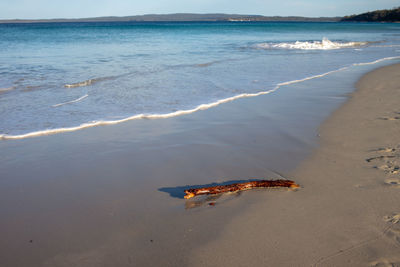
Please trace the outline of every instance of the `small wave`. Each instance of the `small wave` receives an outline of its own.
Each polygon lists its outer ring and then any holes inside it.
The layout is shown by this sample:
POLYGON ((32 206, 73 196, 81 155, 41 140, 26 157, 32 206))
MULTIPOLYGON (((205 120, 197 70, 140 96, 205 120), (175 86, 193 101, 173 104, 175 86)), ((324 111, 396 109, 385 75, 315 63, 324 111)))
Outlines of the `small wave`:
POLYGON ((218 60, 209 62, 197 64, 193 65, 196 67, 208 67, 215 64, 221 63, 225 61, 231 61, 229 60, 218 60))
POLYGON ((116 79, 116 78, 124 76, 125 75, 120 75, 116 76, 102 77, 98 78, 90 79, 80 82, 69 84, 65 84, 64 87, 68 88, 72 88, 88 86, 101 81, 116 79))
POLYGON ((130 74, 131 73, 127 73, 123 74, 114 76, 109 76, 96 78, 90 79, 80 82, 68 84, 65 84, 64 87, 68 88, 72 88, 88 86, 93 84, 99 82, 103 81, 116 79, 130 74))
POLYGON ((39 89, 44 88, 44 86, 42 85, 28 85, 30 86, 25 86, 25 88, 23 89, 20 90, 24 92, 29 92, 39 89))
POLYGON ((374 45, 370 47, 386 48, 400 47, 400 45, 374 45))
POLYGON ((78 102, 86 98, 87 96, 88 98, 88 94, 87 94, 83 96, 71 101, 66 102, 53 105, 52 106, 52 107, 56 107, 63 106, 64 105, 78 102))
POLYGON ((266 95, 275 92, 281 87, 314 79, 319 78, 348 69, 352 66, 370 65, 389 60, 400 59, 400 56, 396 57, 389 57, 376 60, 372 62, 358 63, 320 74, 307 77, 301 79, 278 83, 273 89, 256 93, 245 93, 230 97, 206 104, 202 104, 192 109, 175 111, 175 112, 163 114, 140 114, 117 120, 103 121, 94 121, 77 126, 43 130, 17 135, 0 134, 0 140, 24 139, 27 138, 62 133, 75 131, 97 126, 117 124, 138 119, 164 119, 189 114, 203 110, 209 109, 216 106, 242 98, 254 97, 262 95, 266 95))
POLYGON ((194 66, 199 67, 206 67, 210 66, 214 64, 214 62, 209 62, 207 63, 202 63, 194 65, 194 66))
POLYGON ((15 89, 16 87, 15 86, 11 86, 11 87, 4 88, 0 88, 0 93, 7 92, 15 89))
POLYGON ((306 50, 329 50, 345 48, 349 48, 363 46, 368 44, 368 42, 333 42, 326 38, 323 38, 322 41, 317 41, 307 42, 297 41, 293 43, 263 43, 255 45, 256 48, 261 49, 285 49, 306 50))
POLYGON ((65 84, 64 87, 69 88, 74 88, 79 87, 88 86, 92 84, 98 80, 95 79, 91 79, 81 82, 74 83, 70 84, 65 84))

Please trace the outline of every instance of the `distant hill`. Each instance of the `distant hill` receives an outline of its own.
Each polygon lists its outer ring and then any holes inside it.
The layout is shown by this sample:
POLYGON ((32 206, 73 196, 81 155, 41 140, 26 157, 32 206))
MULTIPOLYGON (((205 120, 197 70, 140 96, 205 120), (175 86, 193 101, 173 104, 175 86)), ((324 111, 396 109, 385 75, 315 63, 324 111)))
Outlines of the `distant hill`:
POLYGON ((341 21, 349 21, 370 22, 400 22, 400 7, 396 8, 387 10, 379 10, 365 13, 357 15, 353 15, 344 17, 341 21))
POLYGON ((35 23, 58 22, 170 22, 174 21, 178 22, 207 21, 306 21, 313 21, 318 22, 323 21, 330 22, 339 21, 342 17, 323 17, 315 18, 295 16, 290 16, 286 17, 276 16, 247 15, 233 14, 222 14, 218 13, 212 14, 179 13, 178 13, 174 14, 154 14, 120 17, 111 16, 109 17, 82 18, 78 19, 49 19, 29 20, 25 19, 23 20, 19 19, 9 20, 0 20, 0 23, 35 23))
POLYGON ((244 15, 238 14, 228 14, 216 13, 208 14, 186 13, 164 14, 151 14, 119 17, 115 16, 73 19, 42 19, 34 20, 24 19, 0 20, 0 23, 35 23, 70 22, 181 22, 224 21, 283 21, 289 22, 293 21, 300 22, 332 22, 345 21, 380 22, 400 22, 400 7, 388 10, 379 10, 356 15, 341 17, 312 17, 290 16, 283 17, 281 16, 244 15))

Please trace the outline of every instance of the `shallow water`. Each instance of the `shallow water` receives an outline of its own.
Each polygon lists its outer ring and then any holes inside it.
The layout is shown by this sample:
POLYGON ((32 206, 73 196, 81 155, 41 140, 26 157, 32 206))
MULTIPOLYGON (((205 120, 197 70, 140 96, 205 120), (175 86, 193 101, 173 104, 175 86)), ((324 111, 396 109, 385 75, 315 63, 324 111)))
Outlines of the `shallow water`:
POLYGON ((101 124, 119 123, 128 119, 163 118, 185 114, 212 107, 235 99, 273 92, 288 84, 331 74, 364 63, 374 64, 380 61, 400 56, 400 24, 328 23, 238 23, 94 23, 0 24, 0 138, 22 138, 44 134, 76 130, 101 124))

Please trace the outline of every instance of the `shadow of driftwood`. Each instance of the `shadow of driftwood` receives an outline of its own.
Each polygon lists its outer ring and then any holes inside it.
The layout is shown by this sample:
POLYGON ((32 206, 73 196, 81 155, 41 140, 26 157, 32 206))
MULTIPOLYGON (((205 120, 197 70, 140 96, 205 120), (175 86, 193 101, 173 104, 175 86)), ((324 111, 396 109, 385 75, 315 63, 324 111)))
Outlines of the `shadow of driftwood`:
POLYGON ((200 207, 204 205, 214 206, 219 205, 234 198, 238 197, 243 193, 239 191, 240 192, 233 192, 229 193, 229 197, 227 196, 222 197, 223 195, 224 194, 200 196, 194 199, 189 199, 185 201, 185 209, 189 209, 196 208, 200 207))

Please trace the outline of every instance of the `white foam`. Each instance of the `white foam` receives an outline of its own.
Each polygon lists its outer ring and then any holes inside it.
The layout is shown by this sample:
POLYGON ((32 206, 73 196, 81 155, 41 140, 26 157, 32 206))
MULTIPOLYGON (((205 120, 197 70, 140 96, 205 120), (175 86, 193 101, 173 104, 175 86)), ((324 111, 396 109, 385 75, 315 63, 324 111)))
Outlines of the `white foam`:
POLYGON ((362 46, 367 44, 367 42, 333 42, 326 38, 323 38, 322 41, 314 41, 310 42, 304 41, 298 41, 290 43, 263 43, 255 45, 256 48, 267 49, 285 49, 308 50, 329 50, 345 48, 357 47, 362 46))
MULTIPOLYGON (((348 69, 350 67, 348 66, 320 74, 303 78, 301 79, 284 82, 277 84, 273 89, 256 93, 245 93, 219 100, 215 102, 200 105, 192 109, 184 110, 180 110, 175 112, 164 114, 140 114, 131 116, 120 120, 100 121, 94 121, 77 126, 43 130, 17 135, 0 134, 0 140, 22 139, 27 138, 60 133, 75 131, 96 126, 117 124, 138 119, 162 119, 174 117, 193 113, 201 110, 205 110, 216 106, 242 98, 253 97, 273 93, 281 87, 314 79, 319 78, 348 69)), ((355 63, 350 66, 355 66, 370 65, 389 60, 400 59, 400 56, 396 57, 388 57, 373 61, 374 62, 355 63)))
POLYGON ((78 102, 86 98, 87 96, 88 98, 88 94, 87 94, 83 96, 71 101, 66 102, 53 105, 52 106, 52 107, 56 107, 63 106, 64 105, 78 102))

